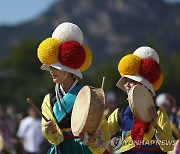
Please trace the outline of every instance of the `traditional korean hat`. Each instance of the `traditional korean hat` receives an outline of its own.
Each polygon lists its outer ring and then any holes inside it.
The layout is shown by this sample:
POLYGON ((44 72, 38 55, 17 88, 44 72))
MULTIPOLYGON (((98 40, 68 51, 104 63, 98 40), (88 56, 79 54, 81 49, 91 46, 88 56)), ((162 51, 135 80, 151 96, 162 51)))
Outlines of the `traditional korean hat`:
POLYGON ((83 78, 81 72, 87 69, 91 64, 92 59, 92 55, 90 50, 86 45, 82 43, 83 41, 83 35, 79 27, 72 23, 66 22, 61 24, 56 28, 52 34, 52 37, 48 38, 41 42, 38 48, 37 55, 42 64, 43 64, 40 69, 49 71, 50 70, 50 66, 52 66, 60 70, 66 71, 71 73, 79 77, 79 78, 83 78))
POLYGON ((123 57, 120 61, 118 67, 119 72, 121 76, 120 80, 118 81, 116 85, 120 88, 125 91, 124 86, 125 81, 125 77, 141 83, 142 84, 151 91, 152 94, 155 95, 155 91, 161 86, 163 80, 163 76, 159 63, 159 57, 155 50, 149 47, 145 46, 141 47, 139 47, 139 48, 135 50, 133 54, 129 54, 123 57))

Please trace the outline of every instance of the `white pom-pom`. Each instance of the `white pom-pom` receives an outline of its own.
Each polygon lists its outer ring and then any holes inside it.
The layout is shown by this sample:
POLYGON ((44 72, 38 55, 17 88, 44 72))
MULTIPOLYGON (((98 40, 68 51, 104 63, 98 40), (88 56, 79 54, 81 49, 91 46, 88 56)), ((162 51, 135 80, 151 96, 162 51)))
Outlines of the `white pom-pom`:
POLYGON ((139 56, 139 57, 143 59, 147 58, 151 58, 154 59, 158 64, 159 62, 159 57, 156 51, 153 49, 149 47, 145 46, 141 47, 140 47, 134 51, 133 55, 139 56))
POLYGON ((67 22, 60 24, 54 31, 52 35, 52 39, 53 38, 59 39, 62 43, 64 42, 71 41, 75 41, 79 43, 80 44, 82 44, 83 40, 83 35, 80 29, 77 25, 76 25, 72 23, 67 22))

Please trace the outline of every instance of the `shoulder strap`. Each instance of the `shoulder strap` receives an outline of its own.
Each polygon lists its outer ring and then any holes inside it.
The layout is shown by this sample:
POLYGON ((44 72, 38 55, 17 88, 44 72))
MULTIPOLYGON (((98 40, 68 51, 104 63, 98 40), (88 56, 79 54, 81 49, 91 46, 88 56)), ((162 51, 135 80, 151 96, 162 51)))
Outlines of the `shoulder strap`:
POLYGON ((50 103, 52 107, 52 109, 56 101, 56 97, 55 92, 51 92, 50 94, 49 92, 50 98, 50 103))

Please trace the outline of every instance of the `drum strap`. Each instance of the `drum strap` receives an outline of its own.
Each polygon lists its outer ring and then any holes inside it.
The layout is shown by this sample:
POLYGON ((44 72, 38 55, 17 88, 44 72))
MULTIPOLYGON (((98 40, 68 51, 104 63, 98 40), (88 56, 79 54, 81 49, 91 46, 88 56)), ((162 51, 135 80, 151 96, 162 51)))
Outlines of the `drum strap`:
POLYGON ((52 109, 54 105, 57 100, 56 101, 56 97, 55 92, 52 92, 48 95, 50 95, 50 103, 52 107, 52 109))

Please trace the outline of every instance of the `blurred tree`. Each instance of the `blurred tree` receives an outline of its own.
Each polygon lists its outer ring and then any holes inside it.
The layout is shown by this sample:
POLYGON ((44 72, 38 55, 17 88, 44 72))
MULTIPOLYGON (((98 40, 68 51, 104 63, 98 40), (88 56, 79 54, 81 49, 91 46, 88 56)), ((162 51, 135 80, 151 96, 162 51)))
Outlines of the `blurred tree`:
POLYGON ((2 103, 7 104, 16 104, 20 110, 24 110, 27 106, 26 98, 31 97, 37 104, 39 107, 41 103, 44 95, 52 86, 52 84, 49 79, 48 73, 44 73, 46 72, 40 70, 41 63, 39 61, 37 57, 37 49, 38 45, 37 41, 27 40, 29 41, 24 41, 19 44, 18 44, 12 48, 12 50, 11 55, 1 62, 1 69, 2 67, 4 71, 5 69, 5 74, 3 78, 0 79, 1 85, 0 91, 1 95, 0 98, 2 103), (11 72, 7 74, 6 72, 11 72))
POLYGON ((177 101, 177 105, 180 106, 179 90, 180 88, 180 70, 179 72, 180 66, 180 62, 179 64, 180 58, 180 53, 178 52, 177 52, 171 55, 166 55, 163 53, 161 53, 161 64, 164 77, 164 80, 162 86, 158 91, 158 93, 167 92, 171 94, 175 97, 177 101))

